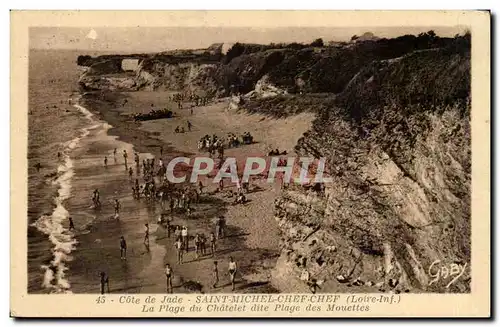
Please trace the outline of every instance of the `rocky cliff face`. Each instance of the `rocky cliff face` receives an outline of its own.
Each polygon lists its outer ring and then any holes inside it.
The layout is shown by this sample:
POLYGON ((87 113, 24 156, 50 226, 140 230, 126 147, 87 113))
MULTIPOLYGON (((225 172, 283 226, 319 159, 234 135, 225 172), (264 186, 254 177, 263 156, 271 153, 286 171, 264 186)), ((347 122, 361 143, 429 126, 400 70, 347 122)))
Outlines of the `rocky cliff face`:
POLYGON ((158 60, 142 61, 136 80, 138 87, 148 90, 155 90, 159 89, 166 90, 176 90, 180 91, 184 90, 195 91, 207 91, 211 93, 215 92, 217 88, 217 83, 214 76, 218 64, 192 63, 182 63, 174 64, 168 63, 158 60))
POLYGON ((227 96, 233 93, 247 93, 253 91, 260 80, 265 77, 268 83, 288 93, 330 93, 337 94, 343 91, 350 80, 362 69, 375 61, 396 58, 415 51, 436 48, 442 48, 455 43, 455 38, 439 38, 432 34, 424 34, 417 36, 407 35, 392 39, 373 39, 355 43, 339 44, 332 46, 323 46, 321 41, 308 44, 281 44, 261 45, 237 43, 223 56, 220 45, 216 45, 212 48, 196 50, 180 50, 152 54, 110 55, 93 58, 86 56, 80 56, 77 61, 81 65, 92 67, 81 82, 90 88, 105 89, 109 83, 100 83, 98 75, 109 81, 116 77, 108 75, 119 73, 121 59, 134 58, 141 61, 139 72, 136 76, 125 76, 130 79, 131 90, 142 89, 146 90, 165 89, 184 90, 193 89, 220 96, 227 96))
POLYGON ((306 275, 324 281, 333 293, 348 284, 350 292, 374 286, 382 291, 405 291, 470 292, 470 143, 470 51, 465 47, 414 52, 398 59, 374 62, 358 73, 337 98, 333 107, 322 110, 311 131, 305 134, 296 147, 298 153, 305 156, 326 157, 332 182, 327 184, 323 195, 297 187, 287 190, 276 203, 276 217, 281 227, 283 253, 280 268, 298 277, 306 275), (437 269, 443 265, 457 267, 467 266, 462 276, 449 285, 453 278, 448 275, 434 281, 437 269))
POLYGON ((142 60, 138 73, 127 76, 86 74, 81 82, 89 88, 193 90, 220 96, 252 92, 238 108, 279 117, 308 110, 318 113, 314 126, 297 143, 296 152, 303 156, 326 157, 328 173, 333 181, 327 184, 323 195, 299 186, 290 186, 276 202, 276 218, 281 228, 282 252, 274 282, 279 289, 287 289, 287 284, 313 278, 323 281, 325 291, 397 291, 470 292, 470 181, 471 177, 470 124, 470 35, 451 38, 438 38, 432 32, 416 36, 404 36, 393 39, 378 39, 328 47, 300 45, 236 45, 219 61, 193 60, 156 56, 142 60), (436 281, 436 272, 439 267, 446 267, 449 273, 436 281), (457 268, 462 271, 460 277, 448 275, 457 268), (262 99, 253 99, 256 93, 262 99))

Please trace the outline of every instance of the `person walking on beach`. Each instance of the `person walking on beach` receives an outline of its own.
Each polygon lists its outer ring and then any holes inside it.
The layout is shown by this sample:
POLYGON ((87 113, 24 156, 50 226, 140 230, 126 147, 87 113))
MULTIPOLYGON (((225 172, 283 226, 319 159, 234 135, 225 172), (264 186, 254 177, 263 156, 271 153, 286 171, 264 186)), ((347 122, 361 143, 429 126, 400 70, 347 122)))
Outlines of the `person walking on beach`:
POLYGON ((167 238, 170 238, 171 229, 170 220, 168 217, 166 220, 166 224, 165 226, 167 238))
POLYGON ((181 231, 179 226, 176 226, 175 228, 174 235, 176 240, 178 240, 181 236, 181 231))
POLYGON ((109 285, 109 278, 105 272, 101 271, 100 274, 100 278, 101 294, 104 294, 105 292, 106 289, 108 294, 109 292, 110 294, 109 285))
POLYGON ((145 244, 149 244, 149 226, 147 222, 145 225, 145 231, 144 242, 145 244))
POLYGON ((212 231, 210 234, 210 241, 211 251, 211 255, 214 256, 216 251, 216 237, 214 233, 212 231))
POLYGON ((235 289, 235 278, 237 267, 236 263, 231 256, 229 259, 229 266, 228 271, 229 273, 232 286, 232 291, 236 290, 235 289))
POLYGON ((170 212, 173 213, 175 204, 175 201, 173 195, 170 200, 170 212))
POLYGON ((218 263, 219 262, 215 261, 213 263, 213 274, 214 282, 212 287, 215 288, 216 288, 219 281, 218 263))
POLYGON ((188 130, 190 133, 192 126, 192 124, 188 119, 187 124, 188 130))
POLYGON ((173 293, 172 279, 173 275, 173 271, 170 265, 170 264, 167 263, 165 266, 165 272, 167 288, 167 294, 170 290, 170 293, 173 293))
POLYGON ((121 206, 121 205, 118 199, 115 199, 114 210, 115 214, 115 218, 118 219, 119 217, 119 213, 121 206))
POLYGON ((135 160, 134 158, 137 167, 141 166, 140 165, 140 159, 138 153, 135 153, 135 160))
POLYGON ((160 148, 160 156, 164 155, 163 154, 163 145, 161 145, 160 148))
POLYGON ((127 244, 124 238, 124 236, 121 236, 120 239, 120 251, 121 259, 124 260, 126 259, 127 244))
POLYGON ((182 238, 178 238, 174 244, 177 252, 177 262, 178 264, 182 264, 183 262, 183 243, 181 239, 182 238))
POLYGON ((100 207, 101 203, 100 202, 100 195, 98 189, 95 189, 92 196, 93 204, 94 202, 94 207, 96 208, 100 207))
POLYGON ((206 255, 206 244, 207 240, 204 234, 200 234, 200 251, 202 256, 206 255))
POLYGON ((70 231, 75 229, 74 223, 72 217, 67 218, 69 219, 69 229, 70 231))
POLYGON ((108 160, 106 155, 104 159, 104 165, 106 169, 107 167, 108 160))
POLYGON ((188 232, 186 225, 185 227, 184 225, 181 231, 181 235, 183 244, 183 246, 186 252, 189 252, 188 232))
POLYGON ((130 167, 128 172, 129 176, 129 180, 132 181, 133 179, 133 171, 132 167, 130 167))
POLYGON ((123 154, 125 167, 127 167, 127 156, 128 158, 127 151, 125 150, 123 150, 123 154))
POLYGON ((198 259, 200 255, 201 249, 201 239, 199 233, 197 233, 194 238, 195 250, 195 255, 196 259, 198 259))

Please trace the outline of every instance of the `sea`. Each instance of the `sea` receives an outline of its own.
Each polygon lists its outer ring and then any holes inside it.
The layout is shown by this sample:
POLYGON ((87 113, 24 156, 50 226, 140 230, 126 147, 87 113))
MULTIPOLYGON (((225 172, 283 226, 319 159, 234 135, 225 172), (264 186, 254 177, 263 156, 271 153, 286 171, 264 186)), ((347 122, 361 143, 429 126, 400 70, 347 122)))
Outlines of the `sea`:
POLYGON ((67 265, 72 259, 72 253, 77 245, 74 232, 68 230, 69 225, 68 220, 69 214, 66 203, 72 195, 72 181, 75 175, 73 154, 92 129, 102 128, 91 112, 78 104, 78 79, 83 70, 76 63, 77 56, 82 52, 62 50, 31 50, 29 54, 28 117, 28 242, 28 293, 59 293, 72 292, 67 277, 67 265))
MULTIPOLYGON (((117 254, 117 247, 120 235, 125 236, 129 244, 142 243, 141 227, 149 220, 152 234, 155 229, 155 208, 135 202, 132 196, 131 187, 133 183, 127 172, 127 166, 120 154, 126 152, 132 155, 135 151, 142 158, 152 158, 153 154, 136 151, 133 145, 107 133, 113 127, 102 119, 92 102, 87 101, 83 107, 77 81, 85 69, 76 65, 78 55, 85 54, 96 56, 104 53, 84 53, 80 51, 44 50, 32 50, 29 55, 28 162, 28 294, 62 293, 99 293, 99 273, 104 272, 112 275, 115 291, 140 292, 145 285, 141 278, 152 279, 144 275, 144 265, 156 271, 157 265, 149 265, 150 256, 146 255, 153 252, 162 259, 164 250, 157 246, 151 246, 151 251, 144 252, 140 246, 130 252, 136 261, 132 267, 124 266, 117 254), (100 190, 102 207, 98 210, 93 207, 92 194, 95 189, 100 190), (116 219, 113 208, 115 199, 120 201, 125 214, 116 219), (69 230, 69 216, 73 219, 76 228, 69 230), (104 164, 105 157, 108 163, 104 164)), ((140 177, 140 171, 134 167, 135 178, 140 177)))

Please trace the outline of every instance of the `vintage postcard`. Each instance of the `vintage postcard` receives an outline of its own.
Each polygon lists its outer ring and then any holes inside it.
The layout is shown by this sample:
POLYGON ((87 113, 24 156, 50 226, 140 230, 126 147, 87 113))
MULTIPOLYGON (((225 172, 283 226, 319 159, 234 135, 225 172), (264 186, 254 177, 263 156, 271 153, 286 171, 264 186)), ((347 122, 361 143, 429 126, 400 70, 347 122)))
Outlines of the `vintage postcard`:
POLYGON ((490 317, 490 12, 483 11, 11 11, 11 317, 490 317))

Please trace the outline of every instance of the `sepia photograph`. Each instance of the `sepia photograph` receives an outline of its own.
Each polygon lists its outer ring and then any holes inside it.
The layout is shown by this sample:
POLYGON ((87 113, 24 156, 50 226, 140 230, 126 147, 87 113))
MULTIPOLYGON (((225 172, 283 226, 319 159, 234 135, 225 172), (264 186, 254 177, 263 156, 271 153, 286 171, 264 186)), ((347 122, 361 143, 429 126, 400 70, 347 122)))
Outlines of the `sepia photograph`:
MULTIPOLYGON (((299 314, 299 307, 292 305, 294 294, 304 294, 312 301, 322 302, 327 294, 352 295, 353 311, 368 311, 369 302, 391 302, 413 294, 472 294, 472 185, 473 181, 472 148, 472 60, 483 54, 471 51, 476 36, 470 24, 454 24, 366 25, 360 19, 355 26, 175 26, 35 25, 27 27, 27 109, 27 142, 25 151, 26 215, 25 233, 26 257, 15 259, 25 270, 26 289, 28 295, 93 295, 99 305, 115 294, 120 302, 135 301, 132 295, 157 294, 161 303, 177 302, 181 294, 197 294, 196 303, 206 301, 208 312, 247 311, 226 300, 225 295, 278 296, 271 310, 280 314, 299 314)), ((327 311, 347 313, 347 304, 329 304, 327 311)), ((167 305, 162 311, 176 315, 175 308, 167 305)), ((489 215, 481 222, 489 226, 489 215)), ((481 109, 489 116, 489 106, 481 109)))

